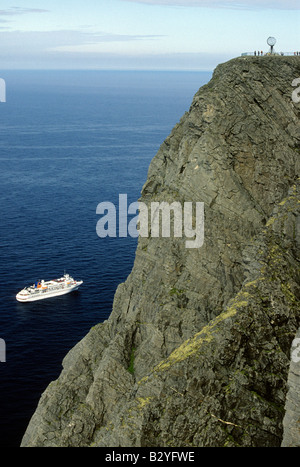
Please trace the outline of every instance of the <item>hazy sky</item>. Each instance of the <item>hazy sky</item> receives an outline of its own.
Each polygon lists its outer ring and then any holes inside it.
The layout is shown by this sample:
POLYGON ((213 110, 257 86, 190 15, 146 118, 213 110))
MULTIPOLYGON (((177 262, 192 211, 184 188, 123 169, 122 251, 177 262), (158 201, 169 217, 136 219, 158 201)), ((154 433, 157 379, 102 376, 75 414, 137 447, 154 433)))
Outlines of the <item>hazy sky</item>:
POLYGON ((45 1, 31 0, 2 0, 0 7, 0 49, 1 69, 41 68, 116 69, 148 69, 211 70, 219 63, 240 55, 243 51, 268 50, 266 40, 271 35, 277 38, 276 48, 278 52, 300 50, 300 0, 114 0, 49 0, 45 1))

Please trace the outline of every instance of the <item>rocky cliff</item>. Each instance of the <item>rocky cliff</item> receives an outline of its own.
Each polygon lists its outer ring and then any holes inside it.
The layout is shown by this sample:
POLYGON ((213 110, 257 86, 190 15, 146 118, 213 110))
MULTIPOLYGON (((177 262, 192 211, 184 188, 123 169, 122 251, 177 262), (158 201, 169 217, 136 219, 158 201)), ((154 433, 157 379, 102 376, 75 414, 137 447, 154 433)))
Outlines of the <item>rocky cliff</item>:
POLYGON ((292 101, 292 81, 300 76, 300 57, 240 57, 217 67, 210 82, 196 93, 190 108, 163 143, 149 168, 148 177, 141 194, 141 201, 148 205, 154 201, 205 202, 205 238, 202 248, 187 249, 184 238, 139 238, 133 270, 126 281, 117 288, 110 319, 93 328, 65 357, 61 376, 50 384, 42 396, 22 441, 22 446, 276 446, 299 443, 300 433, 284 434, 283 420, 297 424, 297 417, 289 416, 292 407, 300 405, 300 392, 289 383, 291 346, 300 325, 300 279, 299 274, 300 220, 299 212, 300 105, 292 101), (292 391, 291 404, 286 403, 288 391, 292 391))

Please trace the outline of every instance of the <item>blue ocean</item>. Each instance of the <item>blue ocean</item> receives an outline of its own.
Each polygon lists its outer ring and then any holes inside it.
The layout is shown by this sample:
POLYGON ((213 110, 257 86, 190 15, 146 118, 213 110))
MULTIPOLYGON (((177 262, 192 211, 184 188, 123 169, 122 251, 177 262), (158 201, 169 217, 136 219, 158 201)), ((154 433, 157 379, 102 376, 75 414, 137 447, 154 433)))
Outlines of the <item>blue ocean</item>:
POLYGON ((34 412, 41 394, 50 382, 60 375, 63 357, 93 326, 109 317, 116 288, 129 274, 133 265, 137 240, 133 238, 99 238, 95 227, 100 216, 96 214, 97 205, 106 200, 118 206, 119 194, 127 194, 128 204, 138 200, 150 163, 164 140, 189 106, 196 91, 211 78, 211 73, 203 72, 95 71, 0 71, 0 77, 6 81, 6 103, 0 103, 0 181, 1 193, 0 216, 0 337, 5 343, 5 361, 0 362, 0 446, 5 447, 18 447, 28 423, 34 412), (15 298, 17 292, 38 280, 48 280, 60 277, 66 272, 84 283, 78 291, 63 296, 31 303, 18 303, 15 298))

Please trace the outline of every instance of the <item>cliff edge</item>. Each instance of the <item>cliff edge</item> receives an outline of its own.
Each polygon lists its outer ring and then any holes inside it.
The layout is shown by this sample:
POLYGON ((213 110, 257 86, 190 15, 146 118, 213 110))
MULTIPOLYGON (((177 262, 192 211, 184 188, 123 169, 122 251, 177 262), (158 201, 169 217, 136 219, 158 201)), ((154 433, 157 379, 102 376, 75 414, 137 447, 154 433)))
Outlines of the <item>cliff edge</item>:
POLYGON ((139 238, 133 270, 125 282, 118 287, 109 319, 93 328, 65 357, 61 374, 45 391, 23 437, 22 446, 265 446, 295 445, 300 439, 300 432, 284 433, 284 420, 292 420, 297 427, 297 418, 290 415, 291 406, 300 405, 300 391, 291 384, 291 347, 300 324, 300 280, 299 263, 300 229, 299 161, 300 157, 300 105, 292 101, 292 81, 300 76, 300 57, 240 57, 218 66, 210 82, 197 92, 189 109, 163 143, 150 165, 147 180, 142 190, 141 201, 148 205, 153 202, 204 202, 206 229, 202 248, 186 248, 185 238, 139 238))

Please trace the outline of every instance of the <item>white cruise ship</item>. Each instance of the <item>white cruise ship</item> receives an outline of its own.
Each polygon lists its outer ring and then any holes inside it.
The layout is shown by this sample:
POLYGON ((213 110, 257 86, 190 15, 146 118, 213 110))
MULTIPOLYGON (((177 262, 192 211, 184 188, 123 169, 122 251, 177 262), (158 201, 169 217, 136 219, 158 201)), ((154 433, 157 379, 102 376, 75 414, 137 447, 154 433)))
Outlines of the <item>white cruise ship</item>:
POLYGON ((22 290, 16 295, 16 299, 20 302, 30 302, 43 299, 54 297, 66 294, 78 289, 83 282, 74 280, 69 274, 64 274, 64 276, 58 279, 47 281, 42 280, 37 282, 31 286, 27 287, 22 290))

